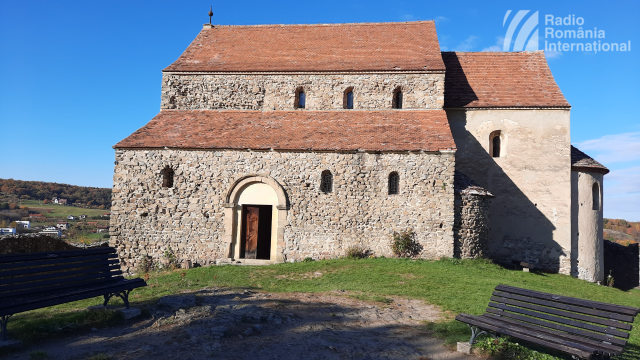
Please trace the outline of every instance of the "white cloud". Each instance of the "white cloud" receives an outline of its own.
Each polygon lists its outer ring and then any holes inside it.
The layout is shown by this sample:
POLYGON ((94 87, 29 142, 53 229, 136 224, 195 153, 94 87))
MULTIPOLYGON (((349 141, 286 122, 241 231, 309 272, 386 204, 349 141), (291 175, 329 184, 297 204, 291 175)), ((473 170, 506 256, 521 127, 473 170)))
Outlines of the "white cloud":
POLYGON ((497 38, 496 36, 496 41, 495 45, 490 46, 481 50, 481 51, 486 52, 499 52, 503 51, 504 37, 502 36, 498 36, 497 38))
POLYGON ((597 139, 583 141, 575 146, 606 166, 612 163, 632 162, 626 167, 619 168, 604 176, 604 216, 608 218, 624 219, 630 221, 640 221, 640 132, 632 132, 603 136, 597 139))
POLYGON ((443 16, 439 16, 434 19, 436 25, 449 21, 449 19, 443 16))
POLYGON ((636 161, 640 160, 640 132, 627 133, 603 136, 599 139, 589 140, 576 144, 579 149, 586 152, 604 165, 611 163, 632 161, 636 161))
POLYGON ((545 57, 548 59, 558 58, 562 56, 563 53, 559 51, 544 51, 545 57))
POLYGON ((605 217, 610 218, 624 219, 630 221, 640 221, 640 166, 630 168, 615 170, 604 176, 604 186, 603 190, 604 198, 603 208, 605 217))
MULTIPOLYGON (((640 194, 634 194, 623 196, 607 196, 608 187, 605 184, 603 208, 605 218, 618 219, 624 219, 628 221, 640 221, 640 209, 638 204, 640 204, 640 194)), ((607 176, 606 174, 605 181, 607 176)))
MULTIPOLYGON (((609 195, 619 195, 640 194, 640 166, 636 166, 630 168, 615 170, 612 171, 604 177, 605 181, 605 186, 609 195)), ((637 204, 638 209, 640 212, 640 204, 637 204)))
POLYGON ((477 36, 471 35, 466 39, 459 44, 454 50, 463 52, 466 51, 471 51, 475 47, 477 43, 479 38, 477 36))

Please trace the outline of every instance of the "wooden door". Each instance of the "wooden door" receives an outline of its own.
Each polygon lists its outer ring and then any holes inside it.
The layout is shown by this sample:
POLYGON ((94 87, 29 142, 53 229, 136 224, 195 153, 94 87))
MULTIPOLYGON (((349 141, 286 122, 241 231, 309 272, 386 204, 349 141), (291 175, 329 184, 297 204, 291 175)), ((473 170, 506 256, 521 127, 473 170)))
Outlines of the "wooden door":
POLYGON ((244 221, 245 227, 243 243, 244 243, 244 259, 256 259, 257 254, 257 250, 259 229, 259 216, 260 210, 258 206, 254 206, 246 205, 244 211, 245 218, 244 221))

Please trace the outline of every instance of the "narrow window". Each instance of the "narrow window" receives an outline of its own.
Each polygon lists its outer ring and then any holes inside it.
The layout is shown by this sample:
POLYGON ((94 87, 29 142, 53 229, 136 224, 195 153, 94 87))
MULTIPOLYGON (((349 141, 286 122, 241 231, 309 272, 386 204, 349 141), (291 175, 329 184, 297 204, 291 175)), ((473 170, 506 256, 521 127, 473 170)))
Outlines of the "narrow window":
POLYGON ((592 189, 592 202, 593 206, 592 209, 595 210, 600 210, 600 193, 598 183, 594 183, 592 189))
POLYGON ((492 157, 497 158, 501 157, 501 150, 502 152, 501 145, 501 131, 498 130, 491 133, 490 138, 490 152, 492 157))
POLYGON ((397 109, 402 109, 403 107, 403 94, 400 88, 397 88, 394 92, 392 103, 392 108, 397 109))
POLYGON ((332 175, 330 171, 326 170, 322 172, 321 177, 321 191, 324 193, 331 193, 332 191, 332 175))
POLYGON ((346 109, 353 109, 354 107, 353 87, 350 87, 345 90, 343 100, 343 108, 346 109))
POLYGON ((172 188, 174 184, 174 172, 171 168, 167 166, 162 171, 163 178, 163 182, 162 186, 166 188, 172 188))
POLYGON ((299 106, 297 107, 304 109, 305 107, 305 97, 306 97, 304 92, 301 92, 299 95, 299 106))
POLYGON ((389 174, 388 185, 388 194, 391 195, 395 195, 399 193, 399 176, 397 172, 392 172, 389 174))
POLYGON ((296 89, 294 106, 295 108, 304 109, 306 104, 306 95, 303 88, 301 87, 300 87, 296 89))

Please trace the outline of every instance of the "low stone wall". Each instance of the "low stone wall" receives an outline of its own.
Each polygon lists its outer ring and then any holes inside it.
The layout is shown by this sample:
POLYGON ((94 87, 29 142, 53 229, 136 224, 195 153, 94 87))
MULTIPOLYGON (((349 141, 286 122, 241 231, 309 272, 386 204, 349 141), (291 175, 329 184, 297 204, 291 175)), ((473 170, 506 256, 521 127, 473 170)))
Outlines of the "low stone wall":
POLYGON ((67 243, 61 239, 39 234, 24 234, 15 236, 9 235, 0 237, 0 254, 14 254, 53 251, 78 250, 79 249, 104 246, 108 246, 108 242, 106 241, 89 245, 67 243))
POLYGON ((625 288, 632 288, 640 286, 640 268, 639 245, 635 244, 624 246, 610 241, 604 240, 604 263, 605 281, 610 272, 614 278, 616 287, 625 288))
POLYGON ((457 193, 455 197, 454 246, 454 253, 456 257, 467 259, 483 258, 487 256, 487 247, 489 239, 489 210, 491 198, 487 196, 457 193))

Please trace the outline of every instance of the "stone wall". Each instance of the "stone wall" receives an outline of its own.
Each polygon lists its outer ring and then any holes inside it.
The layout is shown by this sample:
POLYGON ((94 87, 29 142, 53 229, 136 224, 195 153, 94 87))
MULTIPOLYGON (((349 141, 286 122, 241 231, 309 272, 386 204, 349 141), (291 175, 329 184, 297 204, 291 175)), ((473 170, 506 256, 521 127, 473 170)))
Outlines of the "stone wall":
POLYGON ((568 275, 571 271, 571 175, 570 110, 535 110, 477 109, 461 110, 445 109, 456 145, 456 168, 495 195, 489 211, 491 224, 488 249, 490 258, 506 262, 513 260, 528 262, 539 268, 568 275), (490 135, 496 131, 501 131, 501 146, 500 157, 492 157, 490 153, 490 135))
POLYGON ((611 273, 615 281, 614 286, 627 290, 631 288, 640 287, 640 267, 639 246, 637 243, 625 246, 607 240, 603 241, 604 255, 604 279, 603 284, 605 284, 607 276, 611 273))
POLYGON ((466 259, 474 259, 487 257, 487 247, 489 239, 489 211, 491 198, 487 196, 455 193, 455 211, 454 234, 455 244, 454 253, 456 257, 466 259))
POLYGON ((75 250, 94 247, 108 246, 107 242, 101 242, 89 245, 69 243, 61 239, 39 234, 22 234, 20 235, 10 235, 0 236, 0 254, 11 254, 28 253, 50 251, 54 251, 75 250))
POLYGON ((417 234, 417 239, 424 247, 422 258, 453 257, 453 234, 454 208, 453 181, 455 161, 453 154, 385 153, 276 152, 159 150, 118 150, 116 154, 111 223, 110 245, 118 249, 124 270, 132 270, 141 257, 147 255, 158 260, 170 245, 179 259, 204 264, 228 257, 229 244, 225 242, 225 199, 235 181, 251 174, 267 177, 280 184, 287 198, 288 205, 284 222, 284 245, 281 250, 284 261, 300 260, 306 257, 318 258, 332 258, 344 255, 346 247, 359 244, 379 255, 391 256, 389 245, 392 231, 412 228, 417 234), (321 172, 326 169, 333 173, 333 191, 326 195, 319 190, 321 172), (174 188, 162 188, 161 169, 170 165, 175 171, 174 188), (388 195, 388 174, 396 170, 400 177, 400 195, 388 195))
POLYGON ((403 109, 441 109, 444 102, 444 74, 333 74, 297 75, 189 75, 170 73, 163 73, 161 109, 233 109, 256 110, 292 110, 294 106, 296 89, 302 86, 306 95, 306 110, 343 109, 344 90, 353 86, 354 102, 354 109, 391 109, 394 90, 399 86, 403 92, 403 109))

